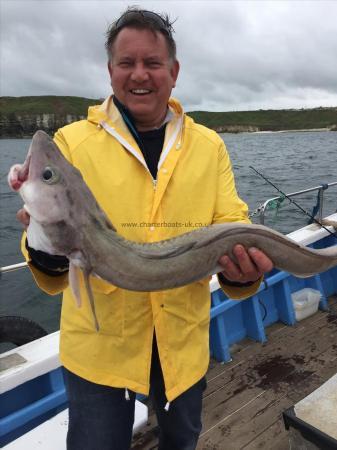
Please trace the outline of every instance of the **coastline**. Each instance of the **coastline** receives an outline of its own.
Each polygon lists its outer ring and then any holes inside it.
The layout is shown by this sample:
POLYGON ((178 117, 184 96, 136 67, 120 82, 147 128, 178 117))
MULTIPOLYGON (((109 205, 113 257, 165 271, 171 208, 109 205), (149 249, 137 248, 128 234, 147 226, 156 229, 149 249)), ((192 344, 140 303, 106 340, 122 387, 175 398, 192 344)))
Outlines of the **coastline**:
MULTIPOLYGON (((239 111, 186 111, 187 115, 191 117, 196 123, 206 126, 220 134, 225 133, 229 134, 244 133, 281 133, 337 131, 337 107, 319 107, 304 109, 274 109, 239 111)), ((60 127, 85 118, 89 107, 99 104, 100 100, 80 97, 58 96, 30 96, 28 97, 0 97, 0 118, 1 134, 0 139, 30 139, 36 130, 42 129, 52 136, 60 127)))
POLYGON ((289 132, 293 133, 300 132, 321 132, 336 131, 329 128, 314 128, 310 129, 291 129, 287 130, 269 131, 256 131, 251 133, 260 134, 279 133, 285 133, 289 132))
MULTIPOLYGON (((225 131, 221 131, 213 130, 220 134, 240 134, 244 133, 253 134, 278 134, 287 133, 310 132, 333 132, 337 131, 337 130, 329 128, 313 128, 311 129, 294 129, 276 130, 278 131, 271 130, 259 131, 245 130, 235 131, 231 130, 225 131)), ((18 136, 0 136, 0 140, 17 139, 31 139, 33 135, 22 135, 18 136)))

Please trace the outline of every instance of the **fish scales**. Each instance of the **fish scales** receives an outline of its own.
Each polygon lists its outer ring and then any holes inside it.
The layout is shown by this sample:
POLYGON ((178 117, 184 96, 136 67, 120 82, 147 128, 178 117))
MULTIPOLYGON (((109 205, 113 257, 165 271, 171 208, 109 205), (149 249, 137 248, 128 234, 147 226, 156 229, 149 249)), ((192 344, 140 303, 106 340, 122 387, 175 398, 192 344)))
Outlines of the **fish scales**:
POLYGON ((262 225, 235 223, 214 224, 158 243, 139 243, 127 240, 117 233, 115 228, 99 205, 77 169, 67 161, 51 138, 41 130, 34 134, 25 162, 21 165, 17 164, 11 168, 8 177, 9 185, 21 195, 31 219, 27 234, 30 245, 37 249, 48 253, 66 256, 70 262, 70 284, 74 296, 80 305, 77 270, 82 270, 97 329, 98 327, 89 280, 90 275, 97 276, 110 283, 125 289, 139 291, 155 291, 176 288, 205 278, 222 270, 217 260, 224 254, 228 254, 233 257, 232 248, 239 243, 246 247, 256 247, 265 252, 271 259, 275 267, 301 277, 308 277, 327 270, 337 265, 337 246, 318 250, 304 247, 278 232, 262 225), (77 208, 76 214, 72 213, 75 204, 77 208))

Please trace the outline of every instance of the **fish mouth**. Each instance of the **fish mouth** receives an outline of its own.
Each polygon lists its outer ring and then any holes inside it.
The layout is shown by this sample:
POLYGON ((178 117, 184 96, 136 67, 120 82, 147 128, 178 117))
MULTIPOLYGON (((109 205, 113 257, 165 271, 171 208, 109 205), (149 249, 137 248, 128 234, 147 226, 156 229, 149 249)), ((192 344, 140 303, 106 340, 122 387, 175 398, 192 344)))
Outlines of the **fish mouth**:
POLYGON ((22 183, 23 183, 28 180, 29 174, 29 170, 31 159, 31 154, 28 154, 26 159, 20 170, 18 172, 18 180, 22 183))
POLYGON ((22 165, 18 164, 14 165, 10 170, 9 174, 8 175, 8 183, 12 190, 16 191, 20 190, 20 189, 24 183, 28 180, 29 174, 29 170, 31 159, 31 155, 29 154, 26 159, 24 163, 22 165))

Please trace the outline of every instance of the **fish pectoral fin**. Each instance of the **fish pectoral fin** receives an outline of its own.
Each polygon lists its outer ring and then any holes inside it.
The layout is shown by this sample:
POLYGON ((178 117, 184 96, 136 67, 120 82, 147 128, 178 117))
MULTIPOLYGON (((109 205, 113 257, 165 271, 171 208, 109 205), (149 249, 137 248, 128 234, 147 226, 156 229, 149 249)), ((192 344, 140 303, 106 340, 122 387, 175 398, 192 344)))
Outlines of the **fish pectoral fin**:
POLYGON ((90 305, 95 325, 96 331, 99 331, 99 326, 96 314, 94 298, 90 283, 90 278, 91 270, 88 265, 85 256, 82 251, 78 250, 73 250, 69 256, 70 261, 69 274, 69 283, 77 304, 79 307, 81 304, 81 299, 79 281, 79 271, 81 270, 83 274, 84 282, 87 295, 90 305))
POLYGON ((90 276, 90 271, 84 269, 83 273, 86 290, 90 305, 93 317, 96 330, 97 331, 99 331, 99 325, 96 314, 94 298, 93 293, 91 288, 89 274, 90 276))
POLYGON ((157 251, 145 250, 137 249, 137 254, 142 257, 144 258, 155 259, 162 259, 174 257, 185 253, 189 250, 194 247, 195 243, 196 242, 192 242, 187 244, 175 247, 171 247, 166 249, 165 248, 163 244, 163 248, 157 247, 157 251))
POLYGON ((81 307, 81 302, 82 304, 81 298, 79 280, 79 270, 80 270, 76 265, 71 262, 70 261, 69 268, 69 272, 68 276, 69 282, 70 287, 76 303, 77 307, 81 307))

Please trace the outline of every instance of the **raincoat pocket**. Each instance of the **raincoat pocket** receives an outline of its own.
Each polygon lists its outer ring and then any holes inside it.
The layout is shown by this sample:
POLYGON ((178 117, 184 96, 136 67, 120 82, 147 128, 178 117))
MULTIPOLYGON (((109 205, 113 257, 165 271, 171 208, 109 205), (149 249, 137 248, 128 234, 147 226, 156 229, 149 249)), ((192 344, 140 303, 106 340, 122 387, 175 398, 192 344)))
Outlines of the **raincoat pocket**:
POLYGON ((210 314, 210 288, 209 283, 212 277, 207 277, 190 285, 188 307, 187 311, 190 318, 194 323, 208 323, 210 314))
POLYGON ((105 286, 105 289, 110 292, 94 292, 98 320, 100 327, 99 334, 105 334, 109 336, 119 337, 123 337, 124 333, 125 317, 125 290, 119 288, 110 284, 111 287, 105 286))
MULTIPOLYGON (((99 335, 103 334, 115 337, 122 337, 124 333, 125 309, 125 290, 121 289, 114 285, 110 284, 103 280, 95 277, 90 277, 90 285, 93 293, 96 315, 99 327, 99 335)), ((62 312, 64 326, 70 329, 75 328, 95 334, 98 334, 93 325, 93 316, 87 291, 84 285, 83 277, 80 278, 81 306, 79 309, 76 305, 72 294, 70 288, 65 291, 62 312)))

